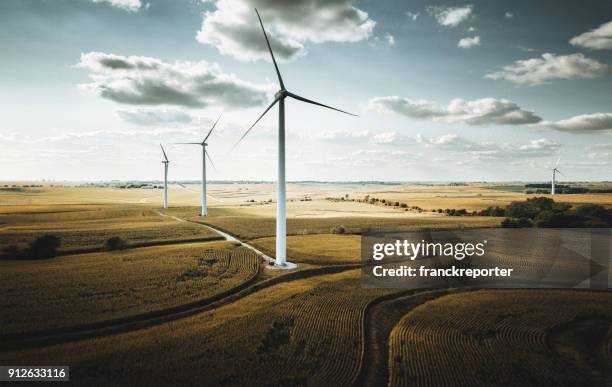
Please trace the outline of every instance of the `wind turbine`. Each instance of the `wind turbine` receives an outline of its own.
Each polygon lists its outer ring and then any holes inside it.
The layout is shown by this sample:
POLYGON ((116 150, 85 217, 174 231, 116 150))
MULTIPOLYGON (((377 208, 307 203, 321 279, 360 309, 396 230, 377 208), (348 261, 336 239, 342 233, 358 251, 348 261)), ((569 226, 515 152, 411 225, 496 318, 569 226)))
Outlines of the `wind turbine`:
POLYGON ((168 208, 168 171, 169 163, 170 163, 168 159, 165 151, 162 144, 160 144, 161 149, 163 153, 164 159, 162 162, 164 165, 164 188, 163 203, 163 207, 164 209, 168 208))
POLYGON ((556 173, 562 174, 557 168, 557 167, 559 163, 560 159, 558 159, 555 165, 552 169, 552 174, 551 191, 551 195, 555 195, 556 173))
POLYGON ((246 132, 242 136, 234 146, 235 147, 239 144, 268 111, 278 102, 279 112, 278 137, 278 169, 277 192, 277 208, 276 231, 276 251, 275 266, 287 266, 294 267, 295 265, 286 263, 286 192, 285 169, 285 99, 288 97, 304 102, 320 106, 354 116, 355 115, 339 109, 310 100, 290 92, 286 89, 269 42, 263 23, 257 9, 255 9, 275 69, 279 81, 280 89, 276 94, 272 102, 246 132))
POLYGON ((206 193, 206 158, 208 158, 214 168, 212 160, 206 149, 207 144, 206 142, 209 137, 219 121, 221 117, 221 114, 214 123, 212 127, 208 133, 205 137, 202 142, 175 143, 175 144, 198 145, 202 147, 202 179, 201 183, 202 187, 201 208, 201 216, 207 216, 206 193))

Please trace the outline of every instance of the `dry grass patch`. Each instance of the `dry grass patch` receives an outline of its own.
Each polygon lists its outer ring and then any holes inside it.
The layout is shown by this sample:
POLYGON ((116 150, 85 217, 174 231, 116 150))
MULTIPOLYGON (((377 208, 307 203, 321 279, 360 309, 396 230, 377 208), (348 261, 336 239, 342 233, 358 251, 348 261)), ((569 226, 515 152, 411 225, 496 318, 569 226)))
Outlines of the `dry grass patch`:
MULTIPOLYGON (((360 236, 354 235, 344 235, 321 234, 317 235, 307 235, 289 236, 287 239, 287 255, 289 260, 296 263, 327 264, 359 263, 361 258, 361 240, 360 236)), ((275 256, 275 237, 255 239, 252 243, 259 247, 269 255, 275 256)))

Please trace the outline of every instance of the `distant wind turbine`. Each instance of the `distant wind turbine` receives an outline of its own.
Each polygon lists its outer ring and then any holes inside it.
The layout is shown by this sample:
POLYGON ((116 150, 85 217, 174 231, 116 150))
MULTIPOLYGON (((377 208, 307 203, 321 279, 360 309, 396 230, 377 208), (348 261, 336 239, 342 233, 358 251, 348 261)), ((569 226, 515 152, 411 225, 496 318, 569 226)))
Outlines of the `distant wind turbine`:
POLYGON ((206 142, 219 121, 221 117, 221 114, 214 123, 212 127, 208 133, 205 137, 202 142, 175 143, 176 144, 199 145, 202 147, 202 179, 201 183, 202 187, 201 208, 201 216, 207 216, 206 191, 206 160, 207 157, 214 169, 214 165, 211 158, 206 149, 207 144, 206 142))
POLYGON ((557 167, 559 163, 560 159, 558 159, 555 165, 552 169, 552 173, 551 190, 551 195, 555 195, 556 173, 562 174, 557 168, 557 167))
POLYGON ((168 208, 168 173, 169 163, 170 163, 168 159, 165 151, 162 144, 160 144, 163 153, 164 159, 162 162, 164 165, 164 188, 163 203, 163 207, 164 209, 168 208))
POLYGON ((276 71, 280 87, 280 90, 275 94, 275 98, 248 130, 243 135, 234 146, 235 147, 239 144, 268 111, 277 103, 279 108, 278 147, 278 169, 277 192, 277 209, 276 232, 276 251, 275 266, 288 266, 286 259, 286 192, 285 169, 285 98, 290 97, 299 101, 320 106, 354 116, 355 115, 342 110, 313 101, 292 93, 286 89, 269 42, 263 23, 257 9, 255 9, 273 63, 276 71))

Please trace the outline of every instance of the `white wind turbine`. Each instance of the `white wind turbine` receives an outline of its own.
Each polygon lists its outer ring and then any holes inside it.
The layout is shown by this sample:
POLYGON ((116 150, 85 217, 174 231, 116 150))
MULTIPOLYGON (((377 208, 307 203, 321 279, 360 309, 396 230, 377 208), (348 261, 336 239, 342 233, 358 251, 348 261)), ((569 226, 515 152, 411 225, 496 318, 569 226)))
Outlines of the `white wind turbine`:
POLYGON ((551 195, 555 195, 556 173, 562 174, 557 168, 557 167, 559 163, 560 159, 558 159, 555 165, 552 169, 552 173, 551 190, 551 195))
POLYGON ((168 208, 168 173, 169 163, 170 163, 168 159, 165 151, 162 144, 160 144, 163 153, 164 159, 162 162, 164 165, 164 187, 163 204, 163 208, 168 208))
POLYGON ((285 98, 290 97, 297 100, 327 108, 351 115, 355 115, 342 110, 313 101, 292 93, 286 89, 278 67, 260 16, 256 8, 255 10, 273 63, 276 71, 280 87, 280 90, 276 93, 273 101, 238 141, 234 147, 238 145, 267 112, 277 103, 279 108, 278 145, 278 169, 277 192, 277 208, 276 231, 276 252, 275 265, 283 267, 285 266, 294 267, 295 265, 286 262, 286 192, 285 169, 285 98))
POLYGON ((221 117, 221 114, 214 123, 212 127, 208 133, 205 137, 202 142, 175 143, 176 144, 199 145, 202 147, 202 179, 201 183, 202 187, 201 208, 201 216, 207 216, 206 191, 206 158, 208 158, 214 168, 214 164, 208 153, 206 149, 207 144, 206 142, 209 137, 219 121, 221 117))

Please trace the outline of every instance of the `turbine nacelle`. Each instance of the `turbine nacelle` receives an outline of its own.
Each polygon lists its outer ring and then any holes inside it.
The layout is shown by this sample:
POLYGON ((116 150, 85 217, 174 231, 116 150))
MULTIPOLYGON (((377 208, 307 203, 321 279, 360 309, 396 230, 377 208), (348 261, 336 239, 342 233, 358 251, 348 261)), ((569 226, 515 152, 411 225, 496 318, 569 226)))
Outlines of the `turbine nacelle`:
POLYGON ((286 98, 288 95, 289 97, 289 92, 283 88, 273 95, 275 96, 275 100, 278 100, 286 98))

